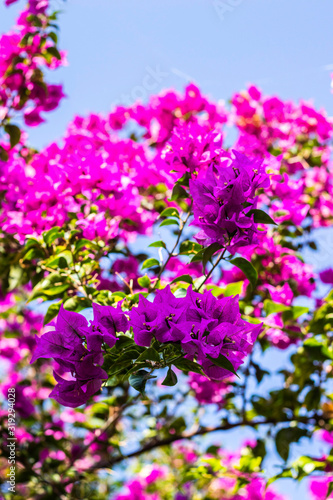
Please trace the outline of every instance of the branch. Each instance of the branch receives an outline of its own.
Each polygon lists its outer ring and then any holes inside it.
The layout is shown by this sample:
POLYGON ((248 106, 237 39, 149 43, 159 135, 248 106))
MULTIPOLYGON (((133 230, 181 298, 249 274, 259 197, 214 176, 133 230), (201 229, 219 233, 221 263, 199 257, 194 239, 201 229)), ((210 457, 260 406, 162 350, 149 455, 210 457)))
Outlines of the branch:
POLYGON ((180 241, 181 236, 190 216, 191 216, 191 213, 192 203, 189 208, 189 211, 184 221, 180 218, 180 223, 179 232, 174 246, 171 251, 170 253, 168 250, 168 257, 166 261, 161 268, 159 273, 153 286, 154 287, 151 287, 149 291, 152 292, 156 287, 158 282, 168 263, 170 261, 171 257, 175 256, 174 253, 180 241))
POLYGON ((244 383, 242 387, 242 401, 242 418, 245 419, 246 417, 247 397, 247 392, 248 378, 250 375, 250 368, 252 364, 253 350, 252 350, 249 356, 248 363, 246 368, 244 372, 244 383))
POLYGON ((297 417, 293 416, 292 418, 286 418, 283 420, 273 419, 269 419, 254 421, 248 421, 244 420, 234 423, 226 422, 220 426, 212 427, 202 427, 194 431, 188 431, 178 435, 172 435, 160 440, 153 440, 144 445, 143 447, 136 451, 128 454, 112 458, 107 461, 103 461, 99 462, 85 472, 90 472, 96 469, 105 468, 109 468, 116 464, 128 459, 134 458, 139 456, 154 449, 165 446, 177 441, 187 439, 213 432, 230 430, 242 426, 255 427, 263 425, 270 425, 282 423, 286 423, 296 421, 300 423, 309 424, 313 420, 318 424, 320 420, 326 421, 322 416, 302 417, 297 417))
POLYGON ((77 459, 81 459, 91 446, 93 444, 97 442, 102 434, 106 432, 112 434, 116 427, 125 410, 134 402, 138 399, 139 395, 132 397, 128 401, 118 408, 118 411, 110 416, 102 427, 98 429, 95 429, 96 434, 92 441, 88 443, 80 450, 80 454, 70 461, 68 465, 62 473, 63 476, 75 463, 77 459))
POLYGON ((209 278, 215 269, 218 265, 223 259, 227 248, 224 248, 215 263, 210 270, 206 276, 204 280, 200 285, 200 286, 194 291, 199 292, 202 287, 206 282, 209 278))

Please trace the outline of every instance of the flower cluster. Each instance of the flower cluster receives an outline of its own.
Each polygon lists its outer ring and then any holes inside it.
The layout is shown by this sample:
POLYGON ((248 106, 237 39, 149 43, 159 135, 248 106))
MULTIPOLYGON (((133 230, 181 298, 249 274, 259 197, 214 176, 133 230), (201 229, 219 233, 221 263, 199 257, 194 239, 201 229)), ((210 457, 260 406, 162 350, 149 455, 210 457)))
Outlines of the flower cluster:
POLYGON ((274 97, 265 97, 258 88, 251 86, 245 91, 235 94, 232 99, 233 107, 230 118, 239 130, 239 136, 236 143, 235 148, 249 155, 254 155, 260 158, 267 158, 272 153, 279 156, 282 160, 282 171, 276 170, 275 175, 271 179, 271 188, 267 193, 273 201, 270 205, 270 215, 278 222, 291 222, 297 225, 301 224, 307 216, 311 216, 308 222, 314 227, 332 225, 332 197, 333 193, 332 170, 330 162, 331 148, 329 142, 333 134, 333 126, 332 119, 328 118, 324 110, 317 110, 311 105, 303 102, 297 104, 274 97))
POLYGON ((258 200, 256 190, 260 188, 267 188, 269 184, 269 177, 265 172, 265 168, 262 160, 250 159, 237 151, 233 151, 233 157, 229 157, 226 153, 220 160, 220 165, 210 166, 204 179, 198 179, 190 180, 190 192, 193 198, 194 208, 194 224, 202 229, 195 237, 197 241, 205 246, 216 243, 226 246, 234 253, 241 246, 258 243, 258 228, 251 210, 256 209, 258 200))
MULTIPOLYGON (((309 489, 311 493, 311 498, 314 500, 331 500, 333 497, 333 492, 329 493, 333 480, 333 470, 331 462, 326 454, 316 460, 322 462, 326 465, 325 470, 325 474, 317 477, 311 478, 309 485, 309 489)), ((319 433, 322 443, 328 445, 330 449, 333 444, 333 433, 325 430, 319 433)))
POLYGON ((302 226, 305 222, 315 228, 316 227, 331 225, 332 211, 333 206, 332 201, 333 189, 332 174, 328 168, 324 165, 319 167, 313 167, 310 169, 302 169, 297 171, 297 177, 285 172, 281 173, 278 171, 271 176, 271 183, 270 187, 261 198, 260 202, 264 202, 269 205, 269 212, 271 216, 278 223, 294 224, 296 226, 302 226))
MULTIPOLYGON (((150 103, 117 110, 124 121, 135 120, 150 131, 138 139, 119 139, 112 130, 119 129, 112 120, 112 113, 106 117, 92 114, 85 118, 76 117, 69 126, 62 146, 53 144, 34 156, 29 165, 14 153, 4 165, 0 160, 1 174, 0 183, 4 196, 1 225, 5 232, 13 234, 21 241, 29 234, 37 235, 53 226, 71 222, 88 239, 101 238, 105 241, 116 238, 133 239, 136 234, 148 234, 156 218, 155 203, 167 197, 156 191, 156 186, 163 184, 170 190, 182 172, 198 173, 198 178, 193 178, 191 192, 195 199, 196 226, 204 226, 199 236, 204 244, 215 241, 223 242, 235 231, 235 248, 257 241, 258 233, 252 217, 246 215, 255 206, 256 198, 253 193, 247 192, 248 188, 264 187, 265 193, 260 195, 258 201, 259 207, 268 206, 270 215, 278 222, 300 224, 310 215, 314 227, 331 224, 333 186, 332 177, 326 166, 329 156, 328 147, 322 144, 318 160, 322 165, 305 168, 302 158, 295 157, 287 147, 283 150, 289 159, 284 159, 280 172, 281 162, 269 160, 269 166, 273 171, 270 189, 264 177, 262 157, 266 162, 269 149, 256 160, 250 160, 236 151, 231 157, 222 148, 221 126, 227 116, 201 95, 196 86, 188 85, 183 96, 171 91, 153 97, 150 103), (213 186, 213 195, 202 189, 203 182, 213 186), (252 179, 253 169, 262 171, 252 179), (164 133, 154 135, 156 128, 164 133), (207 195, 210 199, 206 210, 207 195), (213 221, 218 222, 211 228, 213 221)), ((248 148, 245 153, 252 156, 258 153, 252 148, 248 148)), ((309 125, 303 132, 314 133, 309 125)), ((290 120, 290 128, 299 126, 290 120)), ((324 115, 317 112, 325 123, 324 115)), ((279 148, 282 139, 277 137, 279 148)), ((245 150, 237 143, 237 149, 245 150)))
POLYGON ((187 122, 204 124, 207 129, 219 128, 227 122, 227 114, 222 104, 215 104, 202 95, 201 91, 195 84, 191 83, 185 89, 184 96, 172 90, 165 91, 158 95, 152 95, 146 106, 139 102, 127 108, 119 106, 112 111, 109 116, 109 120, 111 127, 115 130, 119 130, 129 121, 134 121, 145 130, 144 138, 151 144, 155 144, 158 149, 163 149, 166 142, 170 140, 173 129, 187 122))
POLYGON ((231 389, 230 380, 216 381, 210 380, 206 377, 200 374, 196 373, 189 373, 189 385, 191 389, 194 393, 195 397, 199 404, 203 405, 210 404, 217 404, 219 408, 223 407, 225 403, 225 396, 231 389))
POLYGON ((237 149, 265 157, 269 151, 277 148, 279 152, 286 153, 293 148, 299 148, 302 142, 309 136, 315 136, 319 142, 318 146, 325 146, 327 141, 333 134, 332 122, 323 110, 317 111, 309 104, 302 102, 298 104, 288 101, 283 101, 276 96, 270 97, 263 96, 262 92, 255 86, 251 86, 245 91, 234 94, 232 101, 233 106, 232 119, 240 131, 240 135, 237 144, 237 149))
MULTIPOLYGON (((51 462, 68 466, 75 462, 75 469, 81 472, 91 467, 104 457, 109 457, 112 452, 112 448, 109 444, 107 434, 95 429, 94 423, 87 430, 87 423, 93 416, 93 406, 86 405, 84 413, 79 409, 59 407, 49 399, 52 368, 62 374, 62 369, 56 361, 50 359, 47 363, 32 366, 28 369, 21 369, 28 366, 32 351, 36 345, 34 338, 36 332, 43 332, 43 317, 29 310, 18 308, 22 303, 22 297, 10 292, 4 299, 0 293, 0 357, 2 369, 0 388, 0 422, 5 431, 3 437, 6 441, 8 436, 6 432, 7 426, 8 410, 4 403, 8 397, 8 389, 15 389, 16 433, 16 444, 18 453, 31 455, 34 461, 34 470, 42 476, 44 468, 48 468, 51 462), (54 442, 50 447, 50 440, 54 442)), ((4 476, 7 466, 7 461, 0 460, 0 473, 4 476)), ((17 487, 18 492, 26 491, 27 486, 19 483, 17 487)), ((68 494, 72 491, 69 486, 68 494)))
POLYGON ((91 116, 86 119, 77 117, 69 127, 63 147, 52 144, 39 154, 35 155, 31 163, 27 166, 22 158, 12 153, 9 160, 3 167, 0 184, 5 192, 1 217, 1 225, 4 231, 13 234, 22 242, 28 233, 37 236, 56 225, 71 224, 77 229, 81 230, 84 237, 89 239, 100 238, 107 242, 117 237, 127 240, 137 234, 148 232, 156 218, 152 206, 145 209, 141 206, 143 197, 139 190, 147 188, 154 180, 157 184, 161 178, 153 174, 149 177, 148 161, 144 148, 133 141, 118 140, 109 136, 105 120, 97 116, 91 116))
POLYGON ((194 173, 203 170, 208 166, 218 162, 222 151, 222 134, 216 131, 208 131, 205 126, 190 122, 174 129, 170 140, 162 152, 161 156, 170 167, 173 170, 182 174, 186 172, 194 173))
POLYGON ((152 303, 140 295, 139 306, 130 311, 130 323, 133 328, 135 342, 142 346, 150 346, 152 339, 156 338, 160 343, 171 342, 180 343, 186 358, 197 361, 210 379, 219 380, 231 375, 229 370, 217 365, 214 361, 221 356, 228 359, 236 371, 242 363, 244 356, 250 352, 256 339, 262 328, 262 324, 254 325, 241 319, 238 302, 238 297, 222 297, 217 299, 208 291, 202 294, 195 292, 192 287, 188 288, 186 297, 180 298, 174 297, 169 286, 164 289, 158 291, 152 303))
POLYGON ((43 122, 42 112, 49 112, 57 108, 64 95, 61 85, 50 85, 45 82, 42 70, 44 66, 53 69, 66 62, 64 53, 60 53, 56 47, 57 39, 55 34, 50 26, 52 22, 47 13, 48 1, 30 0, 26 9, 19 16, 15 30, 1 36, 0 41, 0 89, 1 121, 5 121, 11 118, 13 112, 23 111, 24 123, 29 126, 35 126, 43 122))
POLYGON ((131 480, 126 483, 126 488, 124 493, 120 494, 115 497, 115 500, 130 500, 134 499, 141 500, 161 500, 161 496, 157 493, 149 494, 147 491, 151 485, 153 485, 159 480, 164 478, 166 474, 165 469, 157 465, 153 465, 152 467, 144 469, 145 475, 131 480))
MULTIPOLYGON (((287 328, 289 331, 288 335, 284 330, 283 313, 277 313, 275 314, 270 314, 264 321, 265 325, 269 327, 266 332, 267 337, 271 344, 281 349, 286 349, 292 344, 299 342, 301 330, 298 325, 288 325, 287 328), (294 332, 295 336, 291 336, 291 332, 294 332)), ((288 283, 287 282, 282 286, 273 287, 272 285, 266 285, 266 290, 269 292, 273 302, 277 304, 282 304, 285 306, 291 306, 294 298, 294 295, 288 283)))
MULTIPOLYGON (((169 90, 150 98, 148 102, 118 107, 105 116, 93 114, 74 117, 61 142, 51 144, 38 153, 24 146, 24 137, 11 120, 21 112, 25 125, 34 126, 44 122, 44 113, 56 109, 64 95, 61 85, 46 84, 43 71, 65 63, 65 55, 57 50, 56 13, 49 14, 49 0, 30 0, 14 30, 0 38, 0 124, 10 136, 10 144, 0 144, 1 238, 1 281, 11 292, 0 298, 0 358, 5 367, 0 396, 4 400, 9 387, 15 388, 18 423, 16 433, 20 456, 18 482, 19 495, 43 496, 43 488, 49 488, 52 469, 61 463, 61 480, 52 475, 52 491, 57 497, 78 496, 72 473, 86 471, 89 484, 84 496, 115 494, 114 485, 93 473, 113 460, 125 459, 126 436, 149 427, 148 444, 166 435, 176 438, 191 435, 181 430, 189 422, 178 417, 178 397, 183 388, 166 396, 154 391, 158 402, 152 413, 150 402, 137 426, 138 402, 129 397, 127 380, 135 389, 151 377, 152 370, 174 363, 191 370, 200 365, 202 374, 189 372, 188 385, 180 400, 185 413, 187 401, 199 403, 193 414, 201 426, 201 405, 215 403, 221 410, 227 400, 234 417, 254 417, 265 416, 265 408, 246 394, 252 385, 231 378, 251 349, 263 327, 241 319, 237 290, 242 295, 241 306, 244 315, 269 327, 260 346, 266 349, 268 341, 282 350, 301 340, 306 330, 294 305, 299 294, 314 299, 315 282, 312 268, 297 253, 304 243, 295 238, 314 228, 333 224, 333 182, 331 159, 332 120, 306 103, 296 104, 265 96, 255 86, 233 96, 231 112, 206 98, 193 83, 182 94, 169 90), (205 276, 205 288, 211 286, 217 298, 207 291, 199 295, 191 286, 185 294, 176 282, 202 276, 201 250, 185 244, 180 233, 174 251, 162 241, 157 242, 160 270, 147 268, 147 257, 130 243, 140 234, 152 235, 152 227, 161 211, 170 205, 171 191, 181 175, 184 188, 191 184, 187 199, 174 203, 186 213, 193 197, 194 225, 201 228, 196 240, 206 246, 215 242, 247 258, 258 271, 257 289, 250 291, 247 276, 237 267, 205 276), (32 279, 35 296, 51 299, 51 316, 55 302, 79 309, 78 302, 90 305, 90 299, 110 304, 127 295, 124 303, 131 311, 124 313, 122 308, 93 304, 94 319, 89 323, 82 315, 61 308, 53 330, 42 326, 42 318, 24 307, 27 280, 32 279), (223 150, 223 124, 233 122, 240 134, 230 153, 223 150), (280 226, 276 232, 265 232, 258 229, 258 208, 263 208, 280 226), (114 376, 91 406, 73 411, 99 391, 108 374, 103 368, 104 354, 114 347, 104 366, 114 376), (49 245, 42 232, 59 225, 66 236, 49 245), (52 295, 43 294, 42 274, 56 278, 52 295), (26 237, 39 243, 21 259, 20 247, 26 237), (52 358, 48 363, 25 369, 33 350, 33 359, 52 358), (73 267, 66 267, 60 250, 72 254, 73 267), (117 340, 117 334, 132 328, 135 335, 117 340), (113 262, 108 280, 102 264, 109 259, 113 262), (148 277, 140 276, 139 265, 144 259, 148 277), (52 368, 58 385, 50 392, 52 368), (97 422, 112 420, 112 424, 100 429, 97 422), (64 278, 72 283, 65 283, 65 293, 58 291, 64 278), (146 300, 147 293, 156 288, 154 299, 146 300), (68 409, 45 400, 50 396, 68 409), (181 279, 171 284, 176 294, 166 284, 176 277, 181 279), (41 253, 50 262, 38 263, 41 253), (11 291, 21 285, 22 296, 11 291), (243 395, 244 411, 238 404, 243 395), (269 177, 264 169, 269 162, 269 177), (17 249, 18 259, 11 258, 17 249)), ((222 497, 232 500, 281 500, 258 474, 262 449, 247 444, 245 454, 215 449, 204 457, 186 446, 168 450, 168 467, 152 466, 127 484, 128 493, 123 491, 116 499, 165 500, 174 494, 175 500, 222 497), (188 481, 188 472, 194 466, 207 467, 205 482, 188 481)), ((309 486, 315 500, 326 498, 333 468, 323 456, 326 475, 309 486)), ((295 380, 300 390, 304 389, 291 372, 286 380, 291 389, 276 400, 276 414, 290 406, 283 397, 293 394, 295 380)), ((242 376, 256 378, 259 384, 266 372, 253 360, 242 376)), ((333 284, 333 269, 319 273, 323 283, 333 284)), ((310 363, 308 378, 316 375, 318 366, 310 363)), ((325 421, 329 411, 314 401, 325 421)), ((299 367, 306 377, 307 367, 295 362, 295 376, 299 367)), ((6 406, 0 410, 1 425, 7 415, 6 406)), ((321 370, 320 379, 330 376, 329 370, 321 370)), ((182 233, 183 228, 176 215, 174 222, 182 233)), ((327 433, 326 440, 331 445, 333 436, 327 433)), ((304 402, 312 398, 312 386, 304 402)), ((175 381, 168 371, 170 386, 175 381)), ((8 6, 17 0, 4 0, 8 6)), ((5 459, 0 468, 8 467, 5 459)))
POLYGON ((333 268, 329 268, 324 270, 320 273, 319 274, 320 278, 323 283, 333 285, 333 268))
MULTIPOLYGON (((217 447, 215 456, 208 453, 203 454, 190 443, 173 445, 170 451, 169 461, 164 465, 153 463, 145 466, 132 478, 125 483, 124 491, 116 496, 114 500, 165 500, 170 497, 171 492, 173 500, 190 500, 194 498, 201 500, 207 498, 216 498, 228 500, 285 500, 283 496, 275 492, 271 486, 267 487, 264 480, 256 473, 249 473, 245 474, 240 470, 239 465, 243 456, 248 456, 251 451, 251 446, 255 447, 256 442, 246 443, 238 450, 231 453, 224 449, 217 447), (210 477, 208 472, 206 481, 200 481, 195 478, 189 481, 186 474, 188 470, 193 471, 196 465, 200 464, 202 471, 206 466, 209 472, 213 460, 219 466, 210 477), (241 482, 242 486, 237 489, 237 479, 241 482)), ((321 497, 315 500, 322 500, 321 497)))
MULTIPOLYGON (((0 161, 0 187, 5 193, 2 205, 1 226, 5 232, 15 235, 21 243, 27 234, 38 236, 41 232, 55 226, 70 223, 82 231, 84 237, 89 239, 100 238, 107 241, 120 237, 126 240, 134 238, 136 234, 144 234, 150 231, 156 217, 154 210, 154 203, 161 193, 151 194, 151 188, 163 183, 171 190, 177 177, 169 173, 170 167, 162 158, 148 147, 149 141, 141 143, 131 139, 121 139, 113 133, 111 116, 105 118, 99 115, 92 114, 84 118, 77 115, 69 125, 62 145, 52 144, 34 156, 31 162, 27 165, 25 160, 13 152, 9 155, 9 161, 5 163, 0 161)), ((192 113, 195 124, 196 113, 208 112, 212 107, 195 86, 187 86, 184 97, 170 92, 155 98, 155 104, 150 104, 141 111, 149 116, 149 122, 155 123, 155 115, 165 116, 165 107, 169 105, 168 112, 172 119, 165 139, 169 139, 174 127, 184 123, 183 113, 192 113), (178 118, 174 114, 173 103, 182 110, 178 118), (175 102, 170 98, 174 95, 175 102)), ((123 111, 125 117, 130 113, 123 111)), ((213 144, 215 135, 211 135, 213 144)), ((209 129, 198 126, 202 130, 209 129)))
POLYGON ((102 345, 104 343, 113 348, 116 342, 116 332, 127 330, 127 320, 120 307, 102 306, 93 303, 94 319, 90 326, 85 318, 78 313, 67 311, 62 306, 58 314, 55 330, 49 331, 37 339, 37 345, 30 363, 40 358, 53 358, 58 364, 62 372, 70 372, 73 378, 72 380, 65 379, 55 372, 54 374, 57 384, 49 396, 66 406, 75 407, 83 404, 100 389, 102 381, 108 378, 107 373, 100 367, 103 363, 102 345), (86 347, 83 345, 86 340, 86 347))
POLYGON ((241 249, 241 254, 246 258, 250 259, 255 249, 256 257, 260 259, 262 268, 260 278, 262 282, 276 286, 289 282, 296 295, 304 295, 310 298, 316 287, 315 280, 315 276, 311 265, 302 261, 294 250, 276 242, 272 236, 263 233, 259 233, 259 245, 256 247, 249 247, 241 249))
POLYGON ((333 498, 332 494, 333 493, 329 494, 329 488, 333 481, 333 476, 331 475, 326 475, 326 476, 311 480, 309 488, 311 493, 311 496, 313 500, 329 500, 333 498))

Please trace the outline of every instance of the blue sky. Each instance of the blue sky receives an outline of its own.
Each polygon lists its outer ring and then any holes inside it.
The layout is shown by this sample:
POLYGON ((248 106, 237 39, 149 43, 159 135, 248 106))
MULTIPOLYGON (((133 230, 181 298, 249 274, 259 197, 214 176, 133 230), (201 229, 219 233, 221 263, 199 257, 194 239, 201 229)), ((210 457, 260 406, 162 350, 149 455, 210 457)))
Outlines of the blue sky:
MULTIPOLYGON (((326 107, 333 115, 333 96, 330 92, 330 74, 333 70, 333 37, 332 32, 333 4, 331 0, 316 2, 312 0, 209 0, 82 0, 51 0, 56 9, 62 9, 60 46, 68 51, 69 66, 52 73, 50 80, 64 84, 68 98, 58 110, 48 115, 48 123, 30 132, 31 142, 39 147, 61 136, 66 125, 75 113, 101 112, 110 110, 110 105, 141 94, 144 98, 166 87, 183 88, 190 77, 209 95, 216 99, 228 99, 234 91, 242 89, 249 82, 259 84, 267 94, 276 94, 287 99, 314 99, 315 105, 326 107), (160 73, 152 89, 145 89, 143 83, 149 71, 156 71, 157 67, 160 73)), ((15 12, 22 6, 22 2, 7 9, 0 3, 0 27, 2 32, 12 25, 15 12)))
MULTIPOLYGON (((195 81, 211 98, 228 100, 233 92, 240 90, 250 83, 258 84, 266 94, 275 94, 285 99, 312 99, 317 107, 325 107, 329 114, 333 115, 333 95, 330 90, 330 74, 333 70, 333 37, 332 32, 333 4, 331 0, 231 0, 101 0, 50 0, 56 9, 62 9, 63 13, 60 17, 60 47, 68 51, 69 66, 51 73, 49 81, 63 83, 68 97, 57 111, 48 114, 46 124, 29 131, 31 145, 41 147, 61 137, 68 123, 75 114, 109 111, 112 104, 134 101, 140 95, 145 101, 150 95, 170 86, 181 90, 189 80, 195 81), (146 76, 155 75, 148 88, 146 76)), ((321 253, 313 262, 318 269, 332 261, 333 233, 320 233, 321 253)), ((22 2, 7 9, 0 3, 0 32, 7 31, 13 24, 15 15, 22 6, 22 2)), ((293 485, 289 480, 278 483, 278 490, 289 494, 291 500, 306 500, 305 485, 293 485)), ((221 440, 227 445, 238 445, 245 436, 253 433, 239 430, 221 440)), ((324 451, 319 443, 311 445, 311 451, 324 451)), ((304 445, 301 453, 309 452, 309 445, 304 445)), ((281 359, 281 353, 275 353, 281 359)), ((273 451, 272 458, 277 459, 273 451)))

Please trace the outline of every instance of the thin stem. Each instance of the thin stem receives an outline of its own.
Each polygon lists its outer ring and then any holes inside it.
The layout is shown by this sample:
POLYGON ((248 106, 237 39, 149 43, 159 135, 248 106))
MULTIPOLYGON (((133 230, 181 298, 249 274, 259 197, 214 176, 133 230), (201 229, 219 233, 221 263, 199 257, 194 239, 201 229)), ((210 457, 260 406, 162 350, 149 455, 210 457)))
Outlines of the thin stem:
POLYGON ((119 278, 128 288, 131 294, 133 294, 134 293, 131 284, 130 284, 122 277, 120 273, 117 272, 115 273, 119 278))
POLYGON ((168 250, 168 257, 166 261, 161 268, 159 273, 154 284, 150 289, 151 293, 155 289, 161 276, 165 270, 166 267, 170 260, 175 255, 174 253, 180 241, 181 236, 190 216, 191 216, 191 213, 192 203, 189 208, 189 211, 184 221, 180 218, 180 223, 179 232, 174 246, 171 251, 170 253, 168 250))
POLYGON ((289 423, 295 421, 305 424, 309 424, 313 421, 318 424, 320 420, 325 421, 325 420, 322 416, 300 417, 293 416, 292 418, 285 418, 284 420, 274 419, 275 418, 255 421, 248 421, 244 420, 234 423, 226 422, 220 426, 212 427, 200 427, 200 428, 190 432, 185 432, 178 435, 171 435, 161 440, 153 440, 144 445, 143 447, 136 451, 128 454, 112 458, 108 461, 102 461, 90 468, 87 472, 102 468, 109 468, 116 464, 128 459, 134 458, 139 456, 154 449, 171 444, 176 441, 187 439, 213 432, 228 430, 243 426, 255 427, 263 425, 270 425, 282 423, 289 423))
POLYGON ((212 267, 209 272, 206 276, 204 280, 199 286, 199 287, 194 290, 197 292, 199 292, 202 287, 207 281, 215 269, 218 265, 223 259, 227 248, 224 248, 224 249, 219 256, 215 263, 212 267))
POLYGON ((244 419, 246 419, 246 415, 247 397, 247 388, 248 378, 250 374, 250 367, 252 366, 252 362, 253 350, 250 354, 247 366, 244 372, 244 383, 242 387, 242 408, 241 412, 243 420, 244 419))
POLYGON ((123 415, 124 411, 129 407, 138 399, 139 395, 135 397, 131 397, 128 401, 118 408, 118 411, 112 414, 101 428, 95 430, 96 434, 92 441, 85 445, 80 451, 80 455, 71 460, 69 464, 66 468, 62 473, 63 476, 75 463, 77 459, 81 459, 91 446, 99 440, 100 436, 106 432, 111 435, 120 419, 123 415))

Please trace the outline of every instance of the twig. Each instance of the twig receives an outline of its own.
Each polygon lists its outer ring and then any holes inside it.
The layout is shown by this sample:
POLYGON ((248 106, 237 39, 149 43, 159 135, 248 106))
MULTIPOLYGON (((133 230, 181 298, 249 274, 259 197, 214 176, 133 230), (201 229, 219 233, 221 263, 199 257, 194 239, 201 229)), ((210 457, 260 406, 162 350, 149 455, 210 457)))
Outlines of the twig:
POLYGON ((191 210, 192 204, 189 208, 189 211, 184 221, 181 218, 180 220, 179 235, 178 233, 177 239, 174 246, 171 251, 170 253, 168 250, 168 257, 166 261, 161 268, 154 284, 150 289, 151 293, 155 289, 160 278, 171 258, 172 257, 176 255, 174 253, 179 243, 182 233, 191 214, 191 210))
POLYGON ((199 292, 202 287, 207 281, 215 269, 224 257, 227 248, 224 248, 220 255, 213 266, 212 267, 209 272, 206 276, 204 281, 201 283, 199 287, 194 290, 197 292, 199 292))
POLYGON ((128 454, 112 458, 107 461, 101 461, 86 471, 87 472, 102 468, 109 468, 116 464, 128 459, 134 458, 139 456, 154 449, 171 444, 176 441, 187 439, 213 432, 228 430, 243 426, 255 427, 263 425, 269 425, 296 421, 300 423, 309 424, 313 419, 315 424, 321 420, 325 421, 325 418, 316 416, 308 417, 298 417, 294 416, 291 418, 285 418, 284 420, 274 419, 275 418, 256 421, 250 421, 244 420, 234 423, 226 422, 220 426, 212 427, 201 427, 195 431, 189 432, 188 431, 178 435, 171 435, 161 440, 153 440, 144 445, 143 447, 136 451, 128 454))

